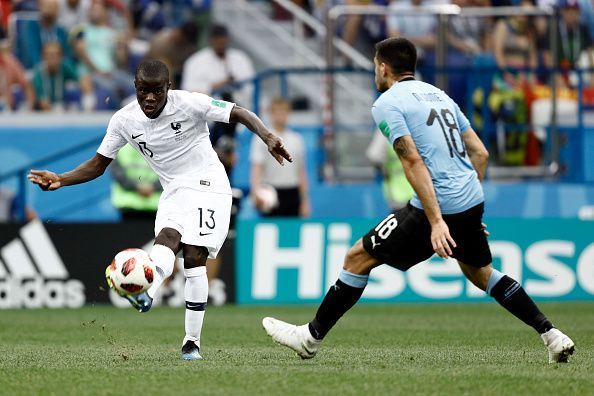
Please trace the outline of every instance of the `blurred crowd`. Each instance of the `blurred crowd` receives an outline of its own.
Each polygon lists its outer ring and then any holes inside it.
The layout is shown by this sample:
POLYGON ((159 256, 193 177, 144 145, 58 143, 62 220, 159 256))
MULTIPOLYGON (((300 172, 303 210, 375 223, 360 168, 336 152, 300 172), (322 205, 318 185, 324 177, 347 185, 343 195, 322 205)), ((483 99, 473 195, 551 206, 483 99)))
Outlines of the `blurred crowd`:
MULTIPOLYGON (((438 18, 430 13, 410 15, 421 8, 452 4, 462 8, 512 6, 518 7, 518 14, 510 17, 448 16, 445 28, 445 60, 448 94, 472 117, 473 125, 492 149, 494 161, 503 165, 535 165, 540 163, 542 149, 546 141, 546 126, 550 121, 552 90, 553 85, 557 93, 559 118, 563 118, 563 113, 577 113, 577 98, 579 94, 585 106, 594 106, 594 12, 594 4, 589 0, 293 0, 323 21, 328 8, 338 4, 364 6, 373 5, 388 6, 392 11, 386 16, 344 16, 339 19, 338 36, 371 58, 374 43, 387 37, 405 36, 416 44, 419 55, 418 71, 422 79, 430 83, 436 83, 436 51, 438 40, 438 18), (537 7, 548 7, 555 11, 556 29, 547 16, 528 16, 520 14, 524 10, 532 10, 537 7), (551 33, 557 36, 557 47, 552 46, 551 33)), ((287 17, 277 7, 277 18, 287 17)), ((349 59, 341 59, 343 65, 349 65, 349 59)))
MULTIPOLYGON (((498 161, 506 165, 536 164, 541 156, 526 147, 539 147, 546 139, 546 129, 538 126, 549 121, 532 119, 545 109, 552 96, 551 86, 556 86, 558 96, 567 101, 562 106, 572 109, 579 94, 587 105, 594 105, 594 79, 591 72, 576 73, 576 68, 589 69, 594 67, 594 8, 592 0, 292 0, 323 22, 328 8, 338 4, 365 6, 374 5, 389 6, 390 15, 352 16, 341 17, 337 35, 366 55, 372 56, 374 43, 389 36, 406 36, 416 44, 419 52, 419 73, 426 82, 435 83, 440 75, 435 71, 437 42, 443 39, 446 45, 447 91, 473 119, 473 124, 485 140, 500 139, 497 130, 506 129, 498 161), (550 6, 557 12, 557 47, 552 47, 550 18, 536 16, 488 17, 456 16, 447 18, 444 38, 438 38, 437 16, 427 13, 412 16, 406 12, 424 7, 455 3, 461 7, 517 6, 518 10, 550 6), (550 73, 554 66, 560 67, 559 73, 550 73), (525 133, 528 124, 533 124, 529 133, 525 133)), ((232 84, 255 76, 255 69, 248 55, 241 50, 230 48, 230 33, 225 26, 211 23, 211 10, 214 0, 0 0, 0 110, 73 111, 116 110, 134 98, 133 74, 138 63, 146 56, 164 61, 171 69, 173 87, 206 93, 250 107, 250 86, 235 89, 232 84)), ((223 136, 234 138, 235 125, 213 125, 213 145, 223 136)), ((287 19, 291 16, 275 2, 271 2, 272 18, 287 19)), ((338 59, 348 67, 349 59, 338 59)))
POLYGON ((71 110, 116 110, 134 94, 133 75, 136 65, 147 55, 167 61, 173 73, 174 85, 180 87, 184 61, 206 44, 210 23, 211 0, 11 0, 1 0, 0 7, 0 108, 10 110, 20 109, 45 111, 58 109, 71 110))

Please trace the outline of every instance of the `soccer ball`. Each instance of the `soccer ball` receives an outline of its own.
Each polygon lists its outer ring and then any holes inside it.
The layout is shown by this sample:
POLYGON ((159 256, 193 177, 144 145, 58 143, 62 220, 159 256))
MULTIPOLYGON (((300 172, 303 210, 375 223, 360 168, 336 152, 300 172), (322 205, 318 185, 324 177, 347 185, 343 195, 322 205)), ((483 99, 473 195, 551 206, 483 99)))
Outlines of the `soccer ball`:
POLYGON ((277 192, 275 188, 269 185, 265 184, 261 184, 255 188, 254 192, 256 199, 259 203, 259 209, 265 214, 270 212, 278 206, 278 196, 277 192))
POLYGON ((155 270, 155 266, 147 253, 141 249, 131 248, 119 252, 112 261, 108 268, 108 276, 115 291, 121 294, 137 294, 145 291, 152 285, 155 270))

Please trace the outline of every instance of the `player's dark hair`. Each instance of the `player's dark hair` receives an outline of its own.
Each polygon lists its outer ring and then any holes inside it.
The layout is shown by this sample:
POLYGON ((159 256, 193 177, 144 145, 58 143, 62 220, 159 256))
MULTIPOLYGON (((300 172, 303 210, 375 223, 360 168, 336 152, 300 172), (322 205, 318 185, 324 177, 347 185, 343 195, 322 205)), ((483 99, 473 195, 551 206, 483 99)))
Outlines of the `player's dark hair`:
POLYGON ((221 24, 213 24, 209 31, 209 36, 210 38, 219 37, 227 37, 230 35, 226 26, 221 24))
POLYGON ((410 73, 414 74, 416 68, 417 56, 417 52, 414 44, 406 38, 400 37, 393 38, 388 38, 375 44, 375 54, 379 61, 386 63, 394 74, 401 74, 410 73))
POLYGON ((151 59, 148 59, 141 61, 136 70, 135 77, 137 79, 142 75, 144 78, 156 80, 160 79, 164 79, 169 81, 169 71, 166 65, 162 62, 157 60, 151 59))
POLYGON ((197 23, 193 21, 188 21, 181 25, 180 30, 183 36, 187 41, 195 44, 199 35, 199 27, 197 23))

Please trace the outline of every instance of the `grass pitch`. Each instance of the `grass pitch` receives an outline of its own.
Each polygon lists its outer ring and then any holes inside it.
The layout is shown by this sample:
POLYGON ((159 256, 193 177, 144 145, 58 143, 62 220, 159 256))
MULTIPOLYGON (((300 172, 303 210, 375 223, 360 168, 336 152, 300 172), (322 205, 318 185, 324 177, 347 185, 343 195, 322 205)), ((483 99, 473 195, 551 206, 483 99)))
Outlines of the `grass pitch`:
POLYGON ((157 395, 222 394, 228 395, 389 394, 515 394, 558 394, 585 395, 594 393, 594 303, 565 303, 561 304, 541 304, 544 312, 576 341, 577 353, 568 365, 548 365, 543 343, 536 334, 495 304, 435 305, 362 305, 351 310, 328 337, 322 350, 314 360, 303 361, 288 350, 272 343, 261 328, 261 318, 268 315, 298 323, 306 322, 314 313, 314 307, 228 307, 208 309, 203 334, 203 362, 186 362, 179 359, 184 320, 182 309, 156 308, 147 314, 138 314, 131 309, 121 310, 109 307, 90 307, 78 310, 0 311, 0 394, 21 395, 153 394, 157 395))

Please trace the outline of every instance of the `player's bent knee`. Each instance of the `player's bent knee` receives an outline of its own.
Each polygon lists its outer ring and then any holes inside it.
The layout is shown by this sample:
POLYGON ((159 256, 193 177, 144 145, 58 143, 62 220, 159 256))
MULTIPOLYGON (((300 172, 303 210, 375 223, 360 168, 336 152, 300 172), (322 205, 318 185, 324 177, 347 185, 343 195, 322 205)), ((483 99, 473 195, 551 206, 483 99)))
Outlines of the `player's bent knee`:
POLYGON ((374 268, 380 264, 378 260, 369 255, 363 246, 362 240, 360 238, 350 249, 346 255, 344 265, 344 269, 352 273, 357 274, 368 274, 374 268))
POLYGON ((198 267, 205 266, 209 253, 207 248, 203 247, 193 246, 189 245, 185 245, 183 254, 184 258, 184 268, 186 269, 198 267))
POLYGON ((464 274, 475 286, 484 291, 487 289, 488 282, 492 272, 492 266, 490 265, 482 267, 473 267, 469 265, 462 263, 459 260, 459 264, 464 274))
POLYGON ((169 247, 174 253, 178 252, 180 248, 181 238, 181 234, 176 230, 172 228, 163 228, 159 233, 155 239, 155 244, 158 244, 169 247))

